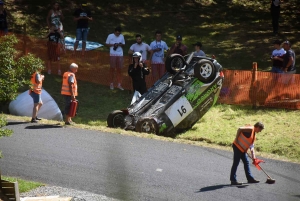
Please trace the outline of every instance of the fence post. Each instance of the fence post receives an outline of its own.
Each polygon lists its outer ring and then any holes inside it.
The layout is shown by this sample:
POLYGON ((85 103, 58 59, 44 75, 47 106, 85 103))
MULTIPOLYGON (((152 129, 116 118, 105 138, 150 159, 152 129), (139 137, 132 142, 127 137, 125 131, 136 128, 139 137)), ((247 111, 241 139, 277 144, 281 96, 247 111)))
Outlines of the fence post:
POLYGON ((252 91, 251 89, 252 93, 252 107, 255 108, 257 107, 257 92, 256 88, 257 82, 257 62, 253 62, 252 67, 252 76, 251 87, 252 91))
POLYGON ((27 42, 26 38, 27 34, 27 29, 26 24, 25 22, 23 29, 24 29, 23 32, 23 54, 26 55, 27 53, 27 42))

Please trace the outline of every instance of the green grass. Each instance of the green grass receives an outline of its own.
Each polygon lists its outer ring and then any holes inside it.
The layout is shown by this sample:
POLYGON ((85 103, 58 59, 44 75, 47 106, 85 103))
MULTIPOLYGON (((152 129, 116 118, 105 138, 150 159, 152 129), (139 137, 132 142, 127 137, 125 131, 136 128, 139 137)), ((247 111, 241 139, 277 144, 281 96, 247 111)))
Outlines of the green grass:
POLYGON ((19 187, 19 192, 22 193, 30 191, 44 185, 44 184, 37 182, 25 180, 18 178, 12 177, 2 176, 2 179, 5 180, 12 182, 16 182, 17 180, 19 187))

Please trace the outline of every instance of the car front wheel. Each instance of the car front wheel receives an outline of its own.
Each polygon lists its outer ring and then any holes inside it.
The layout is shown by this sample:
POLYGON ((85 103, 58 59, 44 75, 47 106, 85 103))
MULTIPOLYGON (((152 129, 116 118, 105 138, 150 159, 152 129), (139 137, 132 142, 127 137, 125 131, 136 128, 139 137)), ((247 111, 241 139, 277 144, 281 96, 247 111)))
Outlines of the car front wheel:
POLYGON ((211 61, 205 59, 201 59, 196 65, 194 69, 194 73, 195 77, 199 79, 200 81, 204 83, 208 83, 212 81, 213 81, 216 76, 216 69, 214 65, 211 61))
POLYGON ((108 115, 107 121, 108 127, 115 128, 124 128, 125 126, 125 115, 123 111, 119 110, 116 110, 112 112, 108 115))

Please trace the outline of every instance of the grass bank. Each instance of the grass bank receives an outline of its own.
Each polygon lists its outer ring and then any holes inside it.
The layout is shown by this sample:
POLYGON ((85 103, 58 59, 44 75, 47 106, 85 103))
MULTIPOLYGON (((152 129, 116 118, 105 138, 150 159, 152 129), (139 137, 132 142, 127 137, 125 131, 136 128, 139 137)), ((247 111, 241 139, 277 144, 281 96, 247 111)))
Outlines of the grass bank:
MULTIPOLYGON (((116 1, 102 0, 89 0, 89 7, 93 13, 93 20, 90 24, 89 40, 98 42, 104 44, 108 34, 112 33, 116 26, 121 25, 126 42, 124 50, 126 54, 129 48, 135 41, 135 33, 141 33, 145 42, 149 43, 154 40, 154 34, 157 29, 163 31, 163 39, 170 47, 175 41, 175 36, 180 33, 183 37, 183 43, 187 45, 190 52, 195 48, 191 45, 197 41, 201 41, 203 45, 203 50, 209 55, 214 54, 223 67, 230 69, 251 69, 253 61, 258 62, 259 69, 264 70, 270 70, 271 64, 269 60, 270 55, 273 49, 273 40, 278 39, 284 40, 287 39, 291 41, 296 52, 298 52, 300 43, 298 39, 298 31, 300 28, 300 15, 297 0, 282 1, 279 32, 279 36, 274 36, 272 32, 270 9, 270 1, 226 0, 189 0, 141 1, 137 4, 136 2, 129 0, 120 0, 116 1)), ((51 7, 50 1, 22 0, 6 0, 8 8, 13 15, 15 20, 11 23, 20 24, 27 23, 27 33, 39 37, 44 36, 48 29, 46 23, 46 16, 51 7)), ((65 34, 74 37, 76 24, 73 20, 73 13, 79 1, 69 0, 67 1, 61 1, 61 8, 66 19, 63 21, 65 34)), ((108 51, 108 48, 102 47, 101 51, 108 51)), ((296 54, 298 62, 300 59, 299 54, 296 54)))
POLYGON ((22 193, 30 191, 44 185, 44 184, 37 182, 25 180, 19 178, 13 177, 1 176, 3 180, 6 180, 12 182, 16 182, 17 180, 19 187, 19 192, 22 193))

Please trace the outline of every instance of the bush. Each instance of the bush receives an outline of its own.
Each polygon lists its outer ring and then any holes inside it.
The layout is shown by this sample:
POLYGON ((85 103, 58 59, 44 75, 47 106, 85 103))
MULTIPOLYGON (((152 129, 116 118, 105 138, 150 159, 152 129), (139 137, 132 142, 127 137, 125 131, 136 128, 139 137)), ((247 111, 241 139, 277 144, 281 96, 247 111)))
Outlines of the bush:
POLYGON ((0 104, 3 105, 12 100, 16 97, 18 93, 18 89, 23 86, 30 84, 30 77, 35 71, 44 69, 43 61, 31 54, 26 55, 16 59, 16 51, 13 46, 18 42, 17 38, 13 35, 7 35, 9 36, 4 36, 0 38, 0 96, 0 104))

